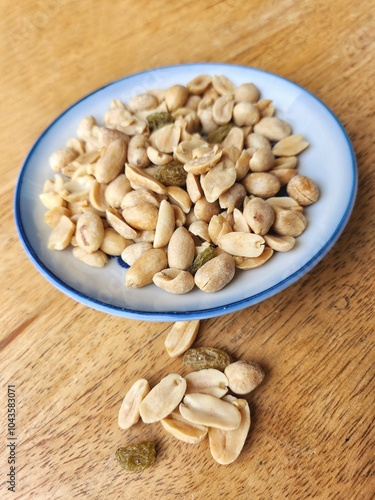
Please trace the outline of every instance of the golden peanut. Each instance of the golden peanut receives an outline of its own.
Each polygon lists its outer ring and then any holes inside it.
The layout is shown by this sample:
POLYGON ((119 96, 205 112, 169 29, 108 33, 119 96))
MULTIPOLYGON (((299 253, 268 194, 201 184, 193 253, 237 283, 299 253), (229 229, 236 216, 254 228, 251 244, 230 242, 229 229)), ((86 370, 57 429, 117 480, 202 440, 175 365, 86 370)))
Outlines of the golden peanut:
MULTIPOLYGON (((149 250, 153 248, 152 243, 146 241, 142 241, 133 244, 129 244, 123 251, 121 254, 121 257, 124 262, 130 266, 131 266, 145 253, 149 250)), ((126 240, 129 241, 131 240, 126 240)))
POLYGON ((256 104, 256 105, 260 112, 262 118, 265 117, 272 117, 275 113, 275 107, 273 101, 269 99, 260 99, 256 104))
POLYGON ((216 246, 218 241, 219 237, 232 231, 231 225, 225 218, 222 214, 214 215, 211 219, 208 225, 208 230, 209 240, 213 242, 216 246))
POLYGON ((148 94, 140 94, 132 97, 128 104, 128 108, 132 113, 136 113, 140 111, 147 110, 152 110, 158 106, 158 100, 155 96, 148 94))
POLYGON ((184 164, 184 170, 189 173, 196 175, 204 174, 210 170, 214 166, 219 162, 222 155, 222 151, 215 145, 213 148, 209 146, 204 146, 199 148, 195 148, 192 152, 192 159, 184 164))
POLYGON ((118 177, 108 184, 107 188, 104 195, 107 203, 110 207, 115 208, 120 208, 122 200, 127 193, 131 191, 131 187, 129 181, 124 174, 120 174, 118 177))
POLYGON ((147 154, 147 146, 148 146, 146 137, 143 135, 135 135, 131 137, 128 145, 127 158, 129 163, 136 166, 140 168, 144 168, 150 164, 149 158, 147 154))
POLYGON ((251 424, 251 419, 249 406, 246 400, 234 398, 233 396, 228 395, 223 397, 223 401, 233 404, 239 410, 241 417, 239 426, 233 430, 226 430, 210 427, 208 431, 209 443, 211 453, 216 462, 223 465, 227 465, 234 462, 239 456, 245 443, 251 424))
POLYGON ((103 268, 108 262, 108 258, 106 254, 102 251, 100 249, 90 253, 86 252, 87 251, 82 248, 75 246, 72 251, 74 257, 88 265, 94 267, 103 268))
POLYGON ((253 104, 249 102, 244 101, 240 101, 234 106, 233 113, 233 120, 236 125, 240 127, 256 125, 255 124, 259 121, 260 117, 260 113, 257 107, 253 104))
POLYGON ((219 247, 230 255, 244 257, 257 257, 261 255, 264 249, 265 242, 262 236, 256 234, 244 232, 245 233, 237 232, 229 232, 229 233, 219 236, 217 243, 219 247))
POLYGON ((236 87, 234 93, 234 97, 236 102, 246 101, 244 102, 254 103, 258 101, 260 96, 260 92, 258 88, 252 83, 244 83, 236 87))
POLYGON ((198 105, 197 112, 199 118, 201 123, 203 133, 208 134, 214 131, 218 128, 218 124, 214 121, 213 116, 213 108, 214 100, 210 97, 203 97, 198 105))
POLYGON ((284 156, 288 157, 297 155, 307 148, 309 144, 303 137, 301 134, 294 134, 280 140, 273 146, 272 151, 275 156, 284 156))
POLYGON ((122 139, 116 139, 109 144, 95 165, 95 177, 98 182, 103 183, 108 183, 114 180, 120 173, 123 169, 125 164, 127 151, 127 144, 122 139))
POLYGON ((275 209, 279 208, 290 209, 302 212, 304 208, 300 206, 297 202, 297 201, 292 198, 288 196, 275 196, 277 197, 272 197, 267 199, 266 201, 270 206, 275 208, 275 209))
POLYGON ((289 236, 296 237, 300 235, 305 230, 307 223, 305 218, 303 214, 293 210, 279 209, 275 211, 275 219, 274 223, 272 227, 275 232, 280 235, 285 236, 289 236))
POLYGON ((262 147, 267 147, 265 148, 271 149, 271 145, 269 140, 264 136, 260 134, 256 133, 251 133, 246 137, 245 144, 246 142, 246 147, 249 148, 256 150, 262 147))
POLYGON ((92 131, 92 135, 94 136, 98 148, 106 147, 113 141, 117 139, 122 139, 127 145, 129 141, 129 136, 118 130, 105 127, 93 127, 92 131))
POLYGON ((51 155, 49 159, 49 163, 53 171, 60 172, 63 168, 74 160, 79 156, 79 153, 75 150, 69 147, 65 147, 56 151, 51 155))
POLYGON ((175 212, 171 204, 166 200, 162 200, 159 207, 158 216, 155 229, 155 235, 153 244, 155 248, 162 248, 168 244, 175 228, 175 212))
POLYGON ((147 203, 159 208, 160 204, 160 200, 159 196, 155 193, 147 189, 143 188, 139 188, 131 191, 124 196, 121 203, 121 208, 125 210, 126 209, 131 208, 147 203))
POLYGON ((146 153, 148 158, 151 162, 152 164, 160 166, 166 165, 171 162, 173 158, 170 154, 162 153, 156 149, 151 146, 147 146, 146 153))
POLYGON ((132 227, 137 230, 151 230, 155 229, 157 224, 159 211, 157 207, 150 203, 144 203, 135 206, 127 208, 122 211, 122 215, 125 221, 132 227))
POLYGON ((69 218, 71 214, 67 207, 56 207, 47 211, 44 216, 44 222, 48 225, 53 228, 58 224, 60 220, 63 215, 69 218))
POLYGON ((50 210, 55 208, 62 207, 66 207, 66 200, 63 199, 58 193, 50 191, 51 192, 42 193, 38 196, 40 200, 46 208, 50 210))
POLYGON ((187 192, 183 189, 177 186, 167 186, 167 194, 168 198, 171 203, 180 207, 186 215, 189 212, 192 204, 191 200, 187 192))
POLYGON ((229 78, 224 75, 214 75, 212 78, 212 84, 217 93, 221 95, 234 94, 235 90, 235 85, 231 82, 229 78))
POLYGON ((250 167, 251 171, 256 172, 265 172, 270 170, 273 166, 275 160, 274 156, 269 147, 266 146, 262 146, 256 149, 249 162, 250 167))
POLYGON ((219 214, 221 210, 218 199, 212 203, 208 201, 205 197, 201 197, 195 204, 194 209, 194 213, 197 219, 205 222, 209 223, 213 216, 219 214))
POLYGON ((126 247, 131 244, 130 240, 125 239, 119 234, 111 227, 104 229, 104 235, 103 240, 99 248, 108 255, 116 256, 120 256, 126 247))
POLYGON ((161 420, 161 423, 164 429, 178 439, 182 441, 190 444, 194 444, 199 442, 203 440, 206 436, 208 431, 208 427, 204 426, 190 422, 183 418, 178 409, 176 409, 167 417, 161 420))
POLYGON ((164 185, 148 174, 142 169, 128 163, 125 166, 125 174, 129 181, 139 187, 145 188, 162 195, 166 193, 166 189, 164 185))
POLYGON ((287 192, 289 196, 298 202, 301 206, 307 206, 317 201, 319 197, 319 190, 316 184, 309 178, 305 176, 301 175, 297 175, 290 179, 287 185, 287 192))
POLYGON ((264 371, 258 363, 250 361, 239 360, 232 363, 225 368, 224 373, 228 380, 229 387, 235 394, 242 395, 248 394, 256 388, 262 381, 265 375, 264 371))
POLYGON ((213 106, 212 111, 212 115, 215 122, 219 125, 223 125, 229 123, 230 120, 231 122, 234 105, 234 100, 232 95, 223 95, 216 100, 213 106))
POLYGON ((138 236, 138 232, 128 224, 125 221, 122 216, 118 213, 116 209, 112 208, 106 209, 106 219, 110 226, 114 228, 121 236, 127 239, 133 239, 138 236))
POLYGON ((177 374, 172 373, 163 378, 145 397, 142 401, 139 408, 141 417, 144 423, 150 423, 158 421, 166 417, 178 407, 184 395, 186 388, 186 382, 184 378, 177 374))
POLYGON ((193 320, 191 321, 179 321, 174 323, 167 336, 165 340, 165 346, 168 354, 171 358, 179 356, 189 349, 195 340, 198 334, 200 326, 200 320, 193 320))
POLYGON ((196 236, 197 236, 202 240, 210 242, 212 240, 211 239, 209 235, 208 225, 206 222, 202 221, 196 220, 189 225, 189 232, 196 236))
POLYGON ((212 80, 211 76, 204 74, 200 75, 199 75, 190 81, 188 82, 186 86, 190 93, 195 94, 200 94, 204 93, 211 84, 212 80))
POLYGON ((281 185, 278 179, 272 174, 268 172, 255 172, 249 174, 244 178, 242 182, 248 193, 258 197, 265 198, 273 197, 277 194, 280 189, 281 185))
MULTIPOLYGON (((261 266, 265 264, 272 256, 274 252, 272 248, 265 246, 265 247, 261 255, 256 257, 247 257, 233 256, 236 268, 243 270, 247 270, 256 268, 261 266)), ((267 235, 264 235, 264 239, 265 237, 267 235)))
POLYGON ((63 250, 69 246, 75 230, 75 224, 65 215, 61 215, 60 219, 50 235, 48 242, 48 248, 54 250, 63 250))
POLYGON ((223 288, 234 278, 235 272, 235 266, 233 258, 225 253, 213 258, 199 268, 194 277, 195 283, 202 291, 209 293, 215 293, 223 288))
POLYGON ((295 245, 296 241, 293 236, 284 236, 269 234, 263 236, 267 245, 273 250, 281 252, 285 252, 291 250, 295 245))
POLYGON ((189 92, 186 87, 176 84, 178 85, 174 85, 167 89, 165 97, 165 101, 167 106, 167 109, 171 112, 176 110, 184 106, 189 96, 189 92))
POLYGON ((96 180, 92 180, 90 187, 89 196, 89 200, 93 208, 94 208, 99 212, 105 212, 108 207, 107 203, 105 199, 105 192, 107 188, 107 185, 98 183, 96 180))
POLYGON ((272 170, 285 169, 293 169, 297 168, 298 160, 297 156, 290 156, 288 157, 282 157, 276 158, 273 165, 272 170))
POLYGON ((297 175, 297 171, 293 168, 284 168, 286 169, 280 168, 276 168, 278 169, 271 169, 269 172, 277 178, 281 186, 286 186, 291 179, 292 178, 297 175))
POLYGON ((120 428, 126 430, 139 421, 140 417, 140 412, 139 410, 141 402, 150 391, 150 387, 148 381, 145 379, 139 379, 132 385, 126 394, 123 400, 119 411, 118 418, 118 424, 120 428))
POLYGON ((89 115, 81 120, 78 125, 77 130, 77 134, 78 138, 87 141, 91 136, 92 131, 93 127, 97 125, 96 119, 93 116, 89 115))
POLYGON ((201 181, 201 184, 205 197, 209 203, 213 203, 235 183, 237 174, 233 163, 229 161, 220 162, 210 169, 201 181))
POLYGON ((254 125, 254 132, 262 135, 271 141, 279 141, 284 138, 290 135, 292 130, 290 125, 285 121, 279 118, 266 116, 261 119, 258 123, 254 125))
POLYGON ((193 238, 190 232, 184 227, 178 227, 173 233, 170 239, 168 247, 168 261, 169 267, 178 269, 187 270, 190 266, 195 256, 195 246, 193 238))
POLYGON ((233 212, 234 223, 233 224, 233 229, 234 231, 245 232, 250 232, 250 229, 245 218, 243 214, 239 209, 235 208, 233 212))
POLYGON ((242 151, 244 144, 244 134, 241 128, 237 127, 232 127, 231 129, 222 143, 222 147, 224 148, 228 148, 235 147, 237 150, 242 151))
POLYGON ((88 253, 91 253, 99 249, 103 241, 104 235, 104 228, 103 223, 100 217, 95 213, 91 211, 87 211, 79 216, 77 221, 76 230, 76 237, 78 246, 84 250, 88 253))
POLYGON ((152 248, 141 255, 130 268, 126 271, 125 282, 125 286, 130 287, 139 288, 147 285, 151 283, 154 275, 167 267, 168 263, 166 254, 164 250, 152 248))
POLYGON ((153 277, 153 281, 155 285, 169 293, 179 295, 187 293, 192 290, 195 284, 193 276, 187 271, 175 268, 168 268, 156 273, 153 277))
POLYGON ((264 235, 268 233, 273 224, 275 220, 275 216, 274 212, 272 208, 266 201, 261 198, 256 197, 250 200, 246 205, 243 211, 243 214, 247 223, 254 233, 260 235, 264 235))
POLYGON ((234 209, 241 207, 246 196, 246 191, 243 185, 239 183, 234 183, 230 188, 220 195, 219 200, 220 207, 224 210, 227 210, 227 214, 233 213, 234 209))
MULTIPOLYGON (((240 155, 235 161, 236 176, 236 180, 239 181, 243 179, 248 173, 250 168, 250 163, 251 155, 248 150, 243 150, 240 155)), ((236 151, 238 151, 237 148, 236 151)))
POLYGON ((233 405, 214 396, 206 394, 193 393, 195 394, 186 394, 179 408, 181 415, 187 420, 193 423, 226 430, 235 429, 239 427, 241 420, 241 415, 238 409, 233 405))
POLYGON ((213 368, 208 368, 186 374, 185 379, 187 383, 186 394, 194 393, 209 394, 218 398, 222 398, 228 391, 228 380, 223 372, 213 368))

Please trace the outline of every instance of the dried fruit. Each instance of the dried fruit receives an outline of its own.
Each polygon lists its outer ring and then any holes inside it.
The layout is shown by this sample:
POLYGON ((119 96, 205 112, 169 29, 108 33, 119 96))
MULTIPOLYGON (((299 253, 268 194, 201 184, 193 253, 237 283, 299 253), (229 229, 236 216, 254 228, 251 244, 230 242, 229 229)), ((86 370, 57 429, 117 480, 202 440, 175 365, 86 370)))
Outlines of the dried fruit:
POLYGON ((147 122, 149 127, 151 131, 157 130, 165 126, 166 125, 171 124, 175 121, 174 120, 172 116, 169 112, 157 112, 151 114, 147 116, 147 122))
POLYGON ((218 128, 217 129, 210 132, 207 136, 207 141, 211 144, 221 144, 228 134, 230 130, 234 125, 232 123, 228 123, 228 124, 223 125, 218 128))
POLYGON ((126 447, 121 447, 117 449, 115 455, 118 462, 122 468, 128 471, 140 472, 150 467, 156 461, 156 450, 155 443, 151 441, 144 441, 139 443, 130 445, 126 447))
POLYGON ((204 264, 210 260, 215 257, 216 253, 215 248, 211 246, 209 246, 197 255, 193 262, 188 270, 192 275, 196 275, 195 274, 199 268, 203 266, 204 264))
POLYGON ((172 161, 166 165, 161 166, 156 170, 154 175, 157 180, 166 186, 177 186, 181 187, 185 186, 186 182, 187 173, 181 163, 176 161, 172 161))
POLYGON ((200 347, 196 348, 191 348, 186 351, 183 359, 183 363, 191 368, 195 370, 201 370, 205 369, 212 368, 222 371, 231 363, 231 358, 228 353, 223 350, 211 347, 200 347))

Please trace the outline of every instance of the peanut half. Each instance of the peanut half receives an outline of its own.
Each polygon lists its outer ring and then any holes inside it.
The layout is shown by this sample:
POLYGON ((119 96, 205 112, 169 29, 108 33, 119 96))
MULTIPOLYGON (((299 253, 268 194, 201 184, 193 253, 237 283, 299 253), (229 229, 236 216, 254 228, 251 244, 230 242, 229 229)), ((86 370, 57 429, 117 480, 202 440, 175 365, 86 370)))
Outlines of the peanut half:
POLYGON ((158 421, 166 417, 178 407, 184 395, 186 388, 186 382, 184 378, 177 374, 172 373, 163 378, 144 398, 141 403, 139 409, 141 417, 144 423, 150 423, 158 421))

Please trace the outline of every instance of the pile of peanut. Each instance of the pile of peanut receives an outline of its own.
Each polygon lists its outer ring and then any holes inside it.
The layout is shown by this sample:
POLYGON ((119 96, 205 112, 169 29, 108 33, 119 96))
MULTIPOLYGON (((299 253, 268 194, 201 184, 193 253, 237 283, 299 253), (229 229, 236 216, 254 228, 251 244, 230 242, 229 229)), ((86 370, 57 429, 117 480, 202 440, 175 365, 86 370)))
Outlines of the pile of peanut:
MULTIPOLYGON (((151 389, 147 380, 143 378, 134 382, 127 392, 122 402, 118 417, 119 428, 127 430, 141 419, 146 424, 159 422, 166 431, 181 441, 192 444, 197 443, 208 437, 210 450, 213 458, 219 463, 224 465, 229 464, 236 460, 240 454, 247 438, 251 422, 249 404, 242 396, 251 392, 262 382, 264 375, 262 368, 255 362, 240 360, 233 362, 227 353, 219 349, 203 347, 195 349, 191 348, 199 330, 200 324, 199 320, 178 322, 173 325, 168 334, 165 341, 166 350, 171 357, 183 356, 184 364, 194 370, 184 376, 174 373, 167 375, 151 389)), ((137 454, 137 444, 129 446, 133 453, 137 454)), ((128 448, 120 448, 126 452, 128 448)))
POLYGON ((108 256, 119 256, 131 267, 126 271, 125 286, 142 287, 151 283, 170 293, 184 294, 196 287, 206 292, 217 292, 234 278, 236 269, 246 270, 261 266, 276 252, 290 251, 294 246, 296 238, 305 230, 307 223, 303 209, 318 199, 320 190, 311 179, 297 173, 298 155, 308 147, 308 142, 299 134, 293 134, 291 125, 276 116, 272 100, 260 98, 260 92, 252 82, 236 86, 225 76, 199 75, 185 86, 177 84, 165 90, 155 89, 133 97, 126 104, 118 100, 113 100, 100 125, 92 115, 85 118, 78 124, 77 136, 50 157, 50 166, 55 173, 54 180, 47 180, 40 198, 47 209, 44 220, 52 229, 48 244, 49 249, 62 250, 70 247, 75 257, 88 265, 102 267, 108 262, 108 256), (206 253, 198 266, 194 266, 195 259, 208 247, 213 251, 206 253))

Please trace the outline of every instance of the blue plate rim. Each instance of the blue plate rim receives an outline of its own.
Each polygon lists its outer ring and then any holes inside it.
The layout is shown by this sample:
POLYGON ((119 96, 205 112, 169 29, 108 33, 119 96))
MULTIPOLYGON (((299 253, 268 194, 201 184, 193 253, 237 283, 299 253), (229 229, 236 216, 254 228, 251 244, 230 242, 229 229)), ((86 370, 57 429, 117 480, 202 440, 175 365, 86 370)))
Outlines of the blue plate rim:
POLYGON ((110 82, 98 88, 79 99, 59 114, 43 131, 31 147, 22 164, 15 188, 14 205, 15 222, 18 236, 25 251, 31 261, 41 274, 61 292, 82 304, 105 313, 132 319, 151 321, 174 321, 192 319, 205 319, 235 312, 256 304, 279 293, 294 283, 301 277, 307 273, 324 258, 340 237, 351 215, 355 202, 358 184, 357 162, 354 150, 347 132, 338 118, 328 106, 313 93, 291 80, 266 70, 250 66, 228 63, 216 62, 176 64, 157 67, 130 74, 110 82), (190 66, 216 66, 249 70, 262 73, 284 81, 296 87, 309 95, 327 110, 339 127, 346 141, 350 154, 353 180, 349 199, 346 208, 340 221, 329 239, 317 253, 303 266, 282 281, 252 296, 225 305, 205 309, 182 312, 173 310, 160 312, 143 311, 111 305, 90 297, 76 290, 68 285, 45 266, 33 249, 24 231, 20 206, 22 183, 29 161, 34 151, 47 133, 65 114, 85 100, 106 88, 132 78, 156 71, 164 71, 175 68, 184 68, 190 66))

